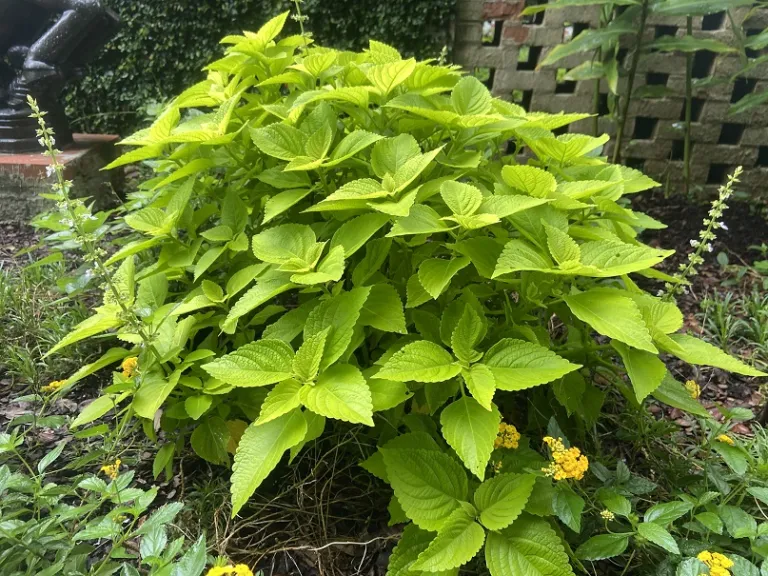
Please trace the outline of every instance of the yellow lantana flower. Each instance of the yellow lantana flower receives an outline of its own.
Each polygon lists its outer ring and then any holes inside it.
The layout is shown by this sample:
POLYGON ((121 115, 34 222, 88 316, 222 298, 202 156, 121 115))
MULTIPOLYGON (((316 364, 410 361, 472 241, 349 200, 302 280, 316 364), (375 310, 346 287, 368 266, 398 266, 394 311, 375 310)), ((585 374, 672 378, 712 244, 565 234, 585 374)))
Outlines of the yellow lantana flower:
POLYGON ((698 399, 701 393, 701 389, 699 385, 693 380, 687 380, 685 383, 685 387, 688 392, 693 399, 698 399))
POLYGON ((614 520, 616 518, 615 517, 614 513, 609 510, 605 509, 600 512, 600 516, 604 519, 610 521, 614 520))
POLYGON ((494 443, 494 448, 499 448, 516 449, 519 445, 520 435, 515 426, 502 422, 499 425, 499 431, 494 443))
POLYGON ((247 565, 243 564, 238 564, 236 565, 222 566, 212 567, 206 574, 206 576, 253 576, 253 573, 247 565))
POLYGON ((138 364, 138 359, 135 355, 124 359, 121 364, 122 374, 125 378, 131 378, 135 374, 138 364))
POLYGON ((64 380, 57 380, 49 383, 48 385, 41 387, 41 392, 48 393, 53 393, 57 391, 62 388, 66 381, 64 380))
POLYGON ((707 565, 710 576, 731 576, 729 568, 733 567, 734 563, 729 558, 722 554, 715 552, 703 551, 696 556, 700 561, 707 565))
POLYGON ((733 446, 735 443, 733 439, 729 436, 726 434, 722 434, 716 437, 717 441, 733 446))
POLYGON ((119 470, 121 463, 121 459, 116 459, 113 464, 108 464, 101 467, 100 471, 106 473, 104 474, 113 480, 117 478, 119 474, 119 470))
POLYGON ((560 437, 556 439, 548 436, 543 439, 550 449, 552 461, 549 466, 542 468, 542 471, 548 476, 552 477, 557 481, 564 480, 570 478, 577 480, 582 480, 589 466, 587 457, 581 453, 580 449, 573 447, 566 449, 560 437))

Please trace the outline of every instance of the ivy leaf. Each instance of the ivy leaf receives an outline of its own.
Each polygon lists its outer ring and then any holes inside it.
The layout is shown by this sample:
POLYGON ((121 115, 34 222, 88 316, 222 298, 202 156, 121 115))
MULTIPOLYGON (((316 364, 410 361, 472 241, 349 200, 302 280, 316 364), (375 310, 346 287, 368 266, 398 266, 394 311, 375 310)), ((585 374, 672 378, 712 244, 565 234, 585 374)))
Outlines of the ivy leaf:
POLYGON ((653 344, 652 340, 639 309, 632 299, 622 295, 619 290, 600 288, 595 288, 582 293, 565 296, 564 299, 573 314, 579 319, 587 323, 599 333, 639 349, 655 354, 659 353, 653 344))
POLYGON ((461 466, 451 457, 437 450, 401 448, 397 445, 388 447, 391 443, 380 449, 383 455, 387 475, 397 498, 406 514, 420 527, 427 530, 438 530, 467 497, 468 486, 466 474, 461 466))
POLYGON ((293 379, 289 379, 277 384, 268 394, 261 406, 260 414, 256 424, 261 425, 276 419, 288 413, 297 408, 301 405, 300 397, 299 393, 302 387, 300 383, 293 379))
POLYGON ((480 512, 479 519, 482 525, 491 530, 502 530, 514 522, 521 514, 533 490, 536 478, 533 474, 500 474, 483 482, 476 490, 474 496, 474 501, 480 512))
POLYGON ((203 369, 215 378, 233 386, 243 386, 247 387, 260 386, 276 383, 291 377, 291 367, 294 357, 293 351, 289 345, 279 340, 265 339, 244 345, 233 352, 204 365, 203 369))
POLYGON ((667 530, 658 524, 651 522, 645 522, 639 524, 637 528, 639 535, 667 551, 676 555, 680 555, 680 551, 675 540, 667 530))
POLYGON ((432 258, 424 261, 419 268, 418 275, 419 281, 432 298, 437 299, 449 284, 454 275, 468 265, 470 261, 467 257, 461 257, 448 260, 436 258, 432 258))
POLYGON ((474 398, 463 397, 447 406, 442 412, 440 419, 443 436, 447 442, 456 452, 466 467, 482 481, 485 475, 485 470, 494 447, 494 442, 498 433, 501 416, 497 408, 493 404, 490 411, 482 407, 474 398))
POLYGON ((432 573, 458 568, 473 558, 482 547, 485 539, 485 533, 482 527, 474 521, 468 511, 462 507, 455 510, 448 518, 439 530, 437 535, 430 543, 426 550, 420 553, 416 561, 410 566, 410 570, 422 570, 432 573))
POLYGON ((619 353, 634 389, 637 401, 641 403, 646 397, 654 392, 661 384, 667 373, 666 365, 656 355, 646 351, 633 349, 620 342, 612 341, 611 344, 619 353))
POLYGON ((669 336, 679 348, 669 351, 686 362, 696 365, 714 366, 735 373, 750 376, 766 376, 765 373, 749 366, 728 355, 718 348, 692 336, 681 334, 674 334, 669 336))
POLYGON ((469 391, 482 407, 487 410, 491 410, 491 404, 496 388, 495 378, 492 371, 487 365, 477 363, 473 365, 468 369, 462 369, 461 374, 469 391))
POLYGON ((574 576, 561 540, 547 521, 529 516, 524 514, 509 527, 499 532, 492 531, 488 533, 485 551, 486 564, 492 576, 574 576))
POLYGON ((370 426, 374 426, 372 418, 373 409, 371 393, 361 372, 354 366, 347 364, 336 364, 322 373, 319 377, 316 385, 308 384, 301 389, 301 400, 306 407, 320 415, 352 423, 361 423, 370 426))
POLYGON ((505 338, 499 341, 487 351, 483 361, 491 370, 496 381, 496 387, 503 390, 521 390, 553 381, 582 366, 573 364, 542 346, 521 340, 505 338))
POLYGON ((277 465, 285 451, 302 441, 307 431, 306 419, 298 409, 262 425, 252 423, 246 430, 241 438, 235 455, 231 483, 232 504, 233 508, 232 515, 234 517, 262 482, 277 465))
POLYGON ((374 377, 402 382, 414 381, 421 382, 441 382, 450 379, 459 374, 461 370, 450 354, 437 344, 427 341, 419 341, 408 344, 393 354, 387 361, 382 368, 374 377))
POLYGON ((403 334, 407 334, 405 319, 402 302, 395 288, 389 284, 377 284, 371 287, 370 294, 364 305, 360 315, 360 323, 365 326, 371 326, 379 330, 403 334))

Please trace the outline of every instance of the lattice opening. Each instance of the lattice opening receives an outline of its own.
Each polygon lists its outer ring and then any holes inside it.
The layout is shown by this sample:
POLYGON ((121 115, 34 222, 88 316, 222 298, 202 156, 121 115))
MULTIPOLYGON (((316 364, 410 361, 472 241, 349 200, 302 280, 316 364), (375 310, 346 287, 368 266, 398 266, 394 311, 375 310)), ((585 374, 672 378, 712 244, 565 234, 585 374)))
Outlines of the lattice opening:
POLYGON ((566 80, 564 78, 568 70, 564 68, 557 69, 556 78, 555 94, 573 94, 576 89, 576 81, 566 80))
POLYGON ((730 101, 732 103, 738 102, 740 100, 744 97, 754 92, 757 83, 757 79, 753 79, 740 77, 735 81, 730 101))
POLYGON ((644 170, 645 160, 640 158, 628 158, 624 160, 627 167, 642 171, 644 170))
POLYGON ((500 46, 502 34, 503 24, 503 20, 491 21, 490 20, 483 23, 482 45, 487 46, 500 46))
POLYGON ((646 74, 646 85, 662 86, 666 86, 670 75, 666 73, 650 72, 646 74))
MULTIPOLYGON (((745 53, 748 58, 753 59, 758 57, 765 53, 765 49, 757 50, 750 48, 746 48, 745 53)), ((744 30, 747 37, 754 36, 760 34, 763 30, 760 28, 748 28, 744 30)))
MULTIPOLYGON (((691 122, 699 122, 701 117, 705 100, 700 98, 693 97, 691 100, 691 122)), ((683 104, 679 120, 685 122, 685 101, 683 104)))
POLYGON ((678 26, 668 25, 657 25, 654 29, 654 38, 657 39, 663 36, 675 36, 678 29, 678 26))
POLYGON ((708 173, 706 183, 709 184, 721 184, 725 183, 726 178, 730 168, 730 166, 726 164, 711 164, 708 173))
POLYGON ((745 128, 745 124, 725 123, 722 126, 718 141, 719 144, 737 145, 740 144, 745 128))
POLYGON ((518 54, 517 70, 531 71, 536 70, 542 50, 542 46, 530 46, 524 45, 520 47, 518 54))
POLYGON ((533 94, 533 90, 513 90, 512 94, 512 98, 513 102, 519 105, 527 111, 530 111, 530 107, 533 94))
POLYGON ((692 74, 693 78, 706 78, 711 76, 716 55, 714 52, 708 51, 697 51, 693 59, 692 74))
POLYGON ((566 134, 570 131, 568 125, 567 125, 556 128, 552 130, 552 132, 555 136, 566 134))
POLYGON ((711 14, 705 15, 702 20, 702 30, 709 31, 722 29, 724 25, 726 13, 724 12, 718 12, 711 14))
MULTIPOLYGON (((526 15, 522 17, 523 24, 532 25, 538 26, 543 24, 545 15, 545 11, 541 11, 531 15, 526 15)), ((536 6, 546 4, 548 0, 525 0, 525 7, 536 6)))
POLYGON ((598 115, 603 116, 610 114, 610 109, 608 101, 608 93, 600 93, 598 100, 598 109, 597 111, 598 115))
POLYGON ((768 166, 768 146, 760 146, 758 150, 758 155, 756 163, 757 166, 768 166))
POLYGON ((478 79, 490 90, 492 89, 495 75, 495 68, 487 67, 475 67, 473 70, 472 75, 478 79))
POLYGON ((658 119, 656 118, 639 116, 635 118, 635 122, 633 136, 634 139, 640 139, 645 140, 653 138, 658 124, 658 119))
POLYGON ((620 67, 624 66, 625 61, 628 54, 629 50, 628 48, 620 48, 617 53, 617 65, 620 67))
POLYGON ((679 161, 684 160, 684 151, 685 145, 684 140, 673 140, 670 161, 679 161))
POLYGON ((589 29, 589 24, 584 22, 578 22, 572 23, 566 22, 563 26, 562 42, 564 43, 568 42, 579 35, 582 32, 589 29))

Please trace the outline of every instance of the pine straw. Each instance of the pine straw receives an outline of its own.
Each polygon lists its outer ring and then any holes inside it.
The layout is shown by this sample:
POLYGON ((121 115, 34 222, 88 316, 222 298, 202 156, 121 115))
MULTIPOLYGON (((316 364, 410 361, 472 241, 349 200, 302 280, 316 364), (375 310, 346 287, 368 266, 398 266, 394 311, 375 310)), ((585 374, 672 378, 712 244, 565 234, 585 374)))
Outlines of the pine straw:
POLYGON ((300 576, 347 576, 384 574, 390 549, 399 535, 399 530, 387 527, 390 491, 384 484, 358 466, 374 449, 358 427, 324 437, 303 450, 290 466, 284 466, 275 471, 235 519, 231 519, 231 507, 228 499, 217 509, 211 525, 206 527, 215 552, 263 570, 266 576, 289 574, 300 576))

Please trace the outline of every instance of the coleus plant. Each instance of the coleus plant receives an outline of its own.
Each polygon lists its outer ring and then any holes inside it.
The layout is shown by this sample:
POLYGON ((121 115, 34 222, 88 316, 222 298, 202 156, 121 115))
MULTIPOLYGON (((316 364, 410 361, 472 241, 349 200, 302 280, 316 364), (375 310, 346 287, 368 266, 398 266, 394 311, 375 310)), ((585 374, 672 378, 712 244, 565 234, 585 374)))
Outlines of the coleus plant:
MULTIPOLYGON (((587 115, 531 113, 491 95, 485 86, 456 67, 402 58, 395 49, 374 41, 362 54, 312 46, 306 35, 277 39, 288 14, 281 14, 255 33, 226 37, 227 55, 207 67, 208 77, 173 100, 153 125, 122 142, 135 147, 112 166, 148 160, 156 174, 131 195, 122 220, 128 232, 105 264, 116 267, 104 304, 51 351, 106 331, 134 348, 117 348, 71 377, 66 384, 127 356, 138 358, 74 424, 85 426, 119 403, 143 419, 151 436, 161 427, 174 442, 162 446, 154 466, 159 474, 186 436, 200 457, 225 465, 234 451, 231 491, 235 515, 283 457, 322 435, 331 420, 369 427, 380 448, 362 465, 393 486, 392 521, 409 522, 391 560, 390 574, 453 573, 483 548, 491 574, 570 574, 569 556, 548 515, 578 532, 584 501, 566 481, 545 475, 546 461, 526 437, 515 451, 495 444, 506 406, 524 404, 546 385, 541 411, 553 400, 575 418, 594 424, 608 389, 614 387, 636 406, 650 396, 695 412, 702 409, 668 373, 659 353, 754 376, 761 373, 680 331, 683 317, 673 302, 647 293, 634 282, 679 281, 652 268, 672 253, 641 244, 638 231, 664 225, 629 208, 626 196, 657 185, 635 169, 608 164, 600 154, 607 137, 552 133, 587 115)), ((562 433, 550 445, 568 446, 562 433)))

